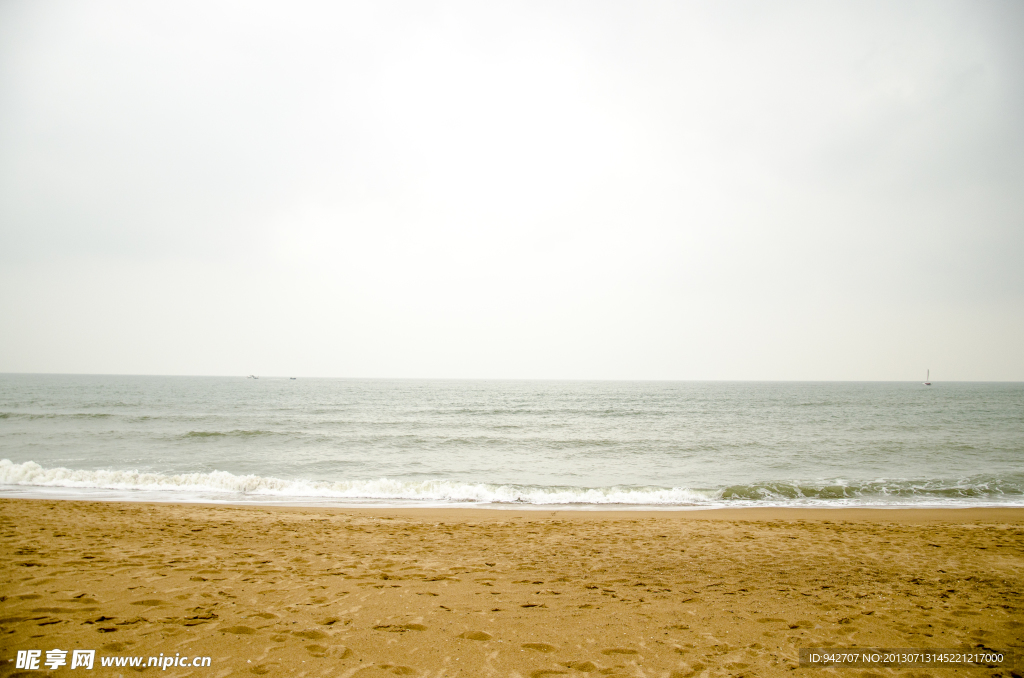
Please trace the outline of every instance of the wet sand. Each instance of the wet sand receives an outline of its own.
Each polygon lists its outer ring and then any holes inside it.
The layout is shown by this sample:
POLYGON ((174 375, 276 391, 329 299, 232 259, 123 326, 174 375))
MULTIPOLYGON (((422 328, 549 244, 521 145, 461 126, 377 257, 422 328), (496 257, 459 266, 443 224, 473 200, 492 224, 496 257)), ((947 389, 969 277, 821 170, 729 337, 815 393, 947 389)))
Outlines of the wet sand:
MULTIPOLYGON (((1024 509, 908 510, 834 509, 764 509, 662 512, 575 512, 438 509, 378 510, 250 507, 0 499, 0 677, 23 673, 11 659, 22 650, 89 649, 98 651, 93 672, 61 666, 53 675, 136 675, 131 668, 101 668, 100 657, 210 656, 209 668, 144 668, 144 675, 185 676, 269 675, 350 677, 445 676, 779 676, 796 668, 799 647, 1024 648, 1024 509)), ((800 669, 809 675, 1021 675, 1021 669, 800 669)), ((23 675, 45 676, 46 666, 23 675)))

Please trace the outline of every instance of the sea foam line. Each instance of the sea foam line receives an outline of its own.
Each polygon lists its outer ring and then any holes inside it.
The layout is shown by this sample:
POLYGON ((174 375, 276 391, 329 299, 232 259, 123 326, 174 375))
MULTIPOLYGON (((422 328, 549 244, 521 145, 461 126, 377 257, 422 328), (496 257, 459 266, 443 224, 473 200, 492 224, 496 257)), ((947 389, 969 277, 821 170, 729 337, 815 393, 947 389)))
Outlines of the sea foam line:
POLYGON ((594 488, 521 486, 439 480, 406 481, 386 478, 369 480, 331 481, 288 480, 254 475, 237 475, 224 471, 172 475, 122 470, 76 470, 64 468, 45 468, 32 461, 17 464, 5 459, 0 461, 0 485, 176 492, 214 492, 263 496, 338 499, 419 500, 452 502, 559 504, 695 505, 705 503, 713 497, 714 492, 698 492, 682 488, 618 487, 594 488))
POLYGON ((979 475, 968 478, 939 480, 878 479, 867 481, 821 480, 813 482, 784 482, 756 483, 711 489, 643 486, 578 487, 499 484, 445 480, 401 480, 389 478, 338 481, 290 480, 254 475, 238 475, 225 471, 167 474, 126 470, 78 470, 63 468, 45 468, 33 461, 17 464, 6 459, 0 461, 0 485, 12 486, 170 493, 187 501, 189 493, 214 493, 229 501, 240 496, 250 499, 365 500, 537 505, 719 506, 724 505, 919 505, 923 502, 950 505, 1024 505, 1024 473, 999 477, 979 475))

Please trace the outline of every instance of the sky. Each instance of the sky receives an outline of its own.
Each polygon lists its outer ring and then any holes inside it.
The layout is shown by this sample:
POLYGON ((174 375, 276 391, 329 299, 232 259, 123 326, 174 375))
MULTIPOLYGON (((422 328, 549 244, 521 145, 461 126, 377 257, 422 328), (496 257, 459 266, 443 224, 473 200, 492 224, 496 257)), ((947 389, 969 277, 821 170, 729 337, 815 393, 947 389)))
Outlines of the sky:
POLYGON ((695 2, 503 1, 232 2, 184 0, 172 3, 2 0, 0 4, 0 372, 297 376, 301 377, 741 380, 924 380, 1024 380, 1024 3, 1017 1, 695 2))

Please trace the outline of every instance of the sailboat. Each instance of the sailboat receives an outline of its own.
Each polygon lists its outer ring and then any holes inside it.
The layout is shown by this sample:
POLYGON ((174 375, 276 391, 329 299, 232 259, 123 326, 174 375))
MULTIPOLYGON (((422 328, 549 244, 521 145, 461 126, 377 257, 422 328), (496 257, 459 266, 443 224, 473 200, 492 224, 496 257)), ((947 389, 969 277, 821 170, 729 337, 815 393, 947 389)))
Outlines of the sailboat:
POLYGON ((928 386, 932 385, 931 384, 930 379, 930 369, 926 371, 926 381, 922 384, 928 386))

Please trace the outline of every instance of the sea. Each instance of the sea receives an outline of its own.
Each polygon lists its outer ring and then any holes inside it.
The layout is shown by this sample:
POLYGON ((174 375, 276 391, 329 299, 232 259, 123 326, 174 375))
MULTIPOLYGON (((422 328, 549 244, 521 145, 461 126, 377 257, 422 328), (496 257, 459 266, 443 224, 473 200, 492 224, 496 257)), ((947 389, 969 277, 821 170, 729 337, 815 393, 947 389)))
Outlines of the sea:
POLYGON ((1024 506, 1024 383, 753 382, 420 380, 0 374, 0 496, 99 500, 377 507, 452 507, 685 510, 751 506, 822 507, 1024 506))

